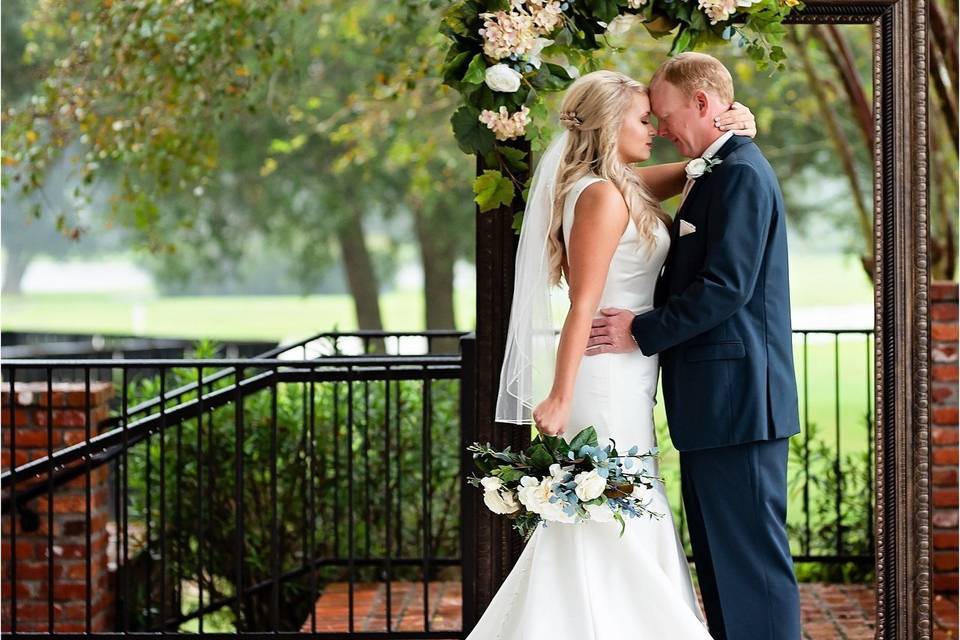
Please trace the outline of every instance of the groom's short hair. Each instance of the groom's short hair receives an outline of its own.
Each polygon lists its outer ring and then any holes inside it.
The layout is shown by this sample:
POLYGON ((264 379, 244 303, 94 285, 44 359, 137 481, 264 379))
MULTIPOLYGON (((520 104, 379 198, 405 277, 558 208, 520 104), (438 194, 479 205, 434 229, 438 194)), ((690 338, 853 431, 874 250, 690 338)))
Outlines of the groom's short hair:
POLYGON ((696 52, 686 52, 669 59, 660 65, 650 82, 651 89, 658 81, 666 81, 673 85, 686 95, 692 97, 697 90, 711 91, 720 97, 723 101, 732 104, 734 100, 734 90, 732 77, 728 69, 717 59, 709 55, 696 52))

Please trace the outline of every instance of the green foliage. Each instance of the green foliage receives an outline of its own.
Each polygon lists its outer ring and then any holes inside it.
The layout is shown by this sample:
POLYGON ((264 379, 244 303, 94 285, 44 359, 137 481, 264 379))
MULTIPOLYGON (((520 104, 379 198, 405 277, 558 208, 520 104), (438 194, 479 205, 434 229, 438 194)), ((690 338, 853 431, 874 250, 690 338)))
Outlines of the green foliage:
MULTIPOLYGON (((793 498, 810 504, 802 522, 788 522, 789 535, 794 544, 794 551, 810 555, 860 555, 871 558, 873 551, 872 528, 873 500, 871 452, 866 451, 841 455, 819 435, 817 424, 810 424, 804 438, 796 437, 790 440, 790 463, 792 471, 789 481, 789 488, 793 498), (806 517, 810 522, 809 532, 806 526, 806 517)), ((873 565, 850 563, 801 563, 796 566, 798 580, 805 581, 850 582, 870 582, 873 577, 873 565)))
POLYGON ((517 158, 507 158, 509 146, 495 142, 486 125, 477 125, 482 113, 495 114, 504 108, 511 117, 525 107, 531 111, 522 135, 534 151, 544 148, 545 95, 566 89, 581 69, 590 70, 597 50, 609 43, 608 25, 626 14, 642 21, 651 35, 659 38, 675 31, 670 55, 737 38, 759 69, 771 62, 782 68, 785 57, 782 42, 784 37, 783 20, 800 3, 795 0, 761 0, 711 24, 703 7, 675 0, 652 0, 636 6, 624 0, 595 0, 555 3, 561 12, 558 19, 543 11, 542 4, 506 3, 495 0, 463 0, 449 6, 442 17, 440 30, 450 41, 441 75, 445 84, 459 92, 464 104, 452 115, 451 124, 458 144, 465 153, 485 156, 490 176, 473 183, 480 211, 509 204, 504 187, 501 198, 492 197, 500 180, 510 180, 515 191, 523 191, 528 179, 527 170, 506 171, 503 166, 516 163, 517 158), (485 85, 485 70, 497 64, 506 65, 522 78, 517 91, 496 91, 485 85), (515 38, 509 46, 499 44, 494 36, 480 34, 490 21, 497 23, 506 16, 528 26, 510 26, 515 38), (732 26, 742 17, 744 26, 732 26), (535 37, 544 46, 533 46, 535 37))
MULTIPOLYGON (((142 202, 144 192, 151 194, 202 187, 217 162, 215 124, 229 115, 258 109, 258 104, 249 100, 254 77, 270 74, 285 63, 276 28, 296 14, 285 0, 225 3, 157 1, 102 2, 89 0, 73 3, 41 3, 24 27, 26 33, 43 32, 51 52, 63 50, 62 42, 75 43, 63 53, 30 102, 4 110, 3 159, 11 182, 27 193, 43 185, 45 171, 61 151, 78 138, 85 148, 77 158, 81 179, 92 185, 107 166, 117 171, 121 189, 113 203, 119 213, 131 202, 136 216, 147 210, 142 202)), ((62 211, 63 224, 74 227, 78 222, 62 211)))
POLYGON ((515 195, 513 182, 498 171, 494 170, 486 170, 475 179, 473 185, 473 190, 475 194, 475 201, 482 213, 511 203, 515 195))

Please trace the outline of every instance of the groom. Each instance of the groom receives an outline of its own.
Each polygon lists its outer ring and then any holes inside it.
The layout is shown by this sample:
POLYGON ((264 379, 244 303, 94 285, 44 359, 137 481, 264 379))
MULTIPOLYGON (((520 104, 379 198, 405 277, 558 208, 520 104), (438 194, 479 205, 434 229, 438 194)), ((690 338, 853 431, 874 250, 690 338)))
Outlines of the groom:
POLYGON ((701 592, 711 634, 718 640, 798 640, 801 634, 798 593, 785 526, 788 438, 799 431, 796 385, 793 366, 785 211, 778 181, 767 161, 752 140, 716 130, 713 119, 734 101, 732 76, 719 61, 705 54, 684 53, 663 63, 650 82, 650 99, 661 136, 670 139, 682 155, 693 159, 687 166, 688 179, 672 229, 670 250, 655 292, 655 309, 637 316, 623 309, 606 309, 595 323, 587 354, 640 350, 646 355, 660 354, 663 392, 672 441, 680 453, 683 497, 701 592))

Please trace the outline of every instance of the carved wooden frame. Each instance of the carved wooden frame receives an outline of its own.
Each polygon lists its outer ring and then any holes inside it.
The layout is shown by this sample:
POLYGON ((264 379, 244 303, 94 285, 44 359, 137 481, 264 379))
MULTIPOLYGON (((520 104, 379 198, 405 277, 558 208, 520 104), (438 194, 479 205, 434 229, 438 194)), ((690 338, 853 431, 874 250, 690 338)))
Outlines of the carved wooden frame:
MULTIPOLYGON (((907 638, 927 640, 932 637, 931 604, 929 369, 928 273, 927 0, 891 0, 876 2, 849 0, 808 0, 805 10, 791 17, 789 23, 874 24, 874 112, 875 138, 874 185, 876 448, 876 637, 880 640, 907 638)), ((512 211, 523 202, 477 216, 477 330, 472 377, 473 396, 469 408, 477 440, 522 446, 526 439, 522 429, 493 423, 493 410, 512 294, 515 237, 511 229, 512 211)), ((465 527, 464 629, 469 630, 520 553, 520 542, 502 520, 486 513, 474 491, 464 499, 477 501, 476 507, 465 505, 470 525, 465 527)))

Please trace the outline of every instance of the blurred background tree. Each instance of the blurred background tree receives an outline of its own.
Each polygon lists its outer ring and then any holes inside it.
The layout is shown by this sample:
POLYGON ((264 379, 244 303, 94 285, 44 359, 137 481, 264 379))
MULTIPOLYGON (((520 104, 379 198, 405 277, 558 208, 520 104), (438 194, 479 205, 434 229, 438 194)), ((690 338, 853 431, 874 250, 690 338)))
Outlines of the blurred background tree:
MULTIPOLYGON (((136 247, 135 263, 150 270, 161 294, 322 294, 349 291, 358 327, 383 328, 382 295, 398 286, 409 264, 422 276, 421 327, 470 326, 455 310, 456 265, 472 261, 474 207, 470 190, 474 161, 459 151, 448 126, 457 96, 439 82, 444 40, 437 30, 444 2, 407 0, 336 2, 332 0, 257 0, 217 3, 183 0, 79 1, 70 3, 11 0, 3 3, 3 198, 18 213, 4 215, 5 291, 13 292, 32 255, 16 226, 45 231, 35 250, 59 256, 70 246, 95 254, 122 247, 136 247)), ((870 26, 792 27, 786 71, 758 72, 748 56, 734 46, 711 50, 734 70, 739 98, 758 114, 761 144, 781 178, 794 232, 814 245, 828 243, 855 257, 868 274, 872 267, 872 31, 870 26)), ((936 0, 931 13, 931 242, 934 278, 954 278, 956 269, 957 149, 956 6, 936 0)), ((669 45, 638 27, 612 37, 591 63, 648 78, 669 45)), ((670 145, 658 140, 655 159, 677 159, 670 145)))

